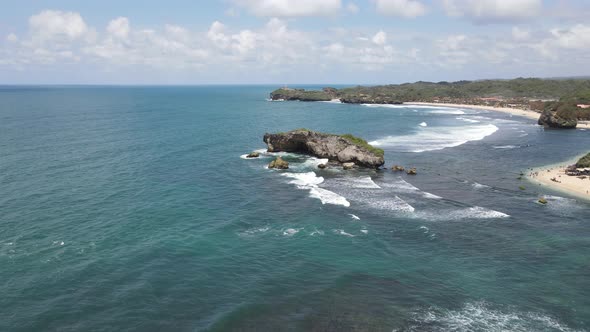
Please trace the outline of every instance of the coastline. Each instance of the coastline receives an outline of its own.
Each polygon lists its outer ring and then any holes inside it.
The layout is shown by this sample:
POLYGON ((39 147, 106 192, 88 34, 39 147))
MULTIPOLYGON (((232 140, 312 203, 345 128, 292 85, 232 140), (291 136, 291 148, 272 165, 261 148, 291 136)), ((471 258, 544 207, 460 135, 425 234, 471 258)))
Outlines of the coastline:
MULTIPOLYGON (((461 104, 439 103, 412 102, 411 102, 403 104, 412 105, 435 106, 446 107, 467 108, 471 109, 486 110, 494 111, 509 114, 515 116, 519 116, 523 117, 537 121, 540 117, 540 113, 534 111, 511 108, 504 108, 488 106, 477 105, 461 104)), ((590 129, 590 121, 578 121, 578 125, 576 129, 590 129)))
POLYGON ((575 163, 584 155, 581 155, 565 162, 561 162, 556 164, 535 168, 526 175, 527 179, 531 182, 564 193, 583 199, 590 201, 590 176, 583 179, 576 176, 569 176, 565 174, 566 167, 575 163), (560 182, 551 181, 551 179, 555 179, 560 182))

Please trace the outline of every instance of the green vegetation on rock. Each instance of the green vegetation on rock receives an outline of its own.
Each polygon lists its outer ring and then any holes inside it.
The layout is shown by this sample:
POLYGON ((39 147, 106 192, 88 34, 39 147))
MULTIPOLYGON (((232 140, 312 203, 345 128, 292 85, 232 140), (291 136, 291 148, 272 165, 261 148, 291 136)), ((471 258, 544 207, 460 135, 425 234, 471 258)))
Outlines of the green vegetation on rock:
POLYGON ((518 78, 511 80, 492 80, 445 82, 421 82, 391 85, 371 86, 360 86, 338 89, 328 87, 321 90, 311 90, 284 88, 277 89, 270 94, 271 100, 327 101, 338 99, 344 103, 360 104, 364 103, 375 104, 400 104, 406 102, 434 102, 467 104, 522 108, 536 110, 540 112, 547 108, 551 108, 555 112, 559 112, 559 118, 567 119, 590 120, 590 108, 585 109, 576 106, 580 104, 590 104, 590 79, 554 79, 518 78))
POLYGON ((384 150, 374 147, 371 145, 365 140, 361 138, 354 136, 350 134, 344 134, 339 136, 347 140, 352 143, 362 147, 378 156, 384 156, 384 150))
POLYGON ((519 78, 511 80, 490 80, 446 82, 421 82, 392 85, 370 86, 359 86, 341 89, 327 88, 320 90, 310 90, 282 88, 270 93, 273 100, 279 99, 290 100, 323 100, 340 99, 344 102, 366 102, 371 100, 378 101, 409 102, 424 101, 428 102, 436 99, 453 98, 462 98, 466 99, 492 97, 551 99, 558 100, 563 97, 565 101, 585 101, 590 103, 590 80, 584 79, 554 79, 519 78), (305 99, 297 99, 301 97, 305 99))
POLYGON ((307 91, 303 89, 292 89, 282 88, 274 91, 271 95, 271 100, 288 100, 311 101, 328 101, 332 100, 332 96, 327 93, 323 91, 317 91, 313 90, 311 91, 307 91))
POLYGON ((579 168, 590 168, 590 153, 589 153, 583 157, 576 163, 576 167, 579 168))

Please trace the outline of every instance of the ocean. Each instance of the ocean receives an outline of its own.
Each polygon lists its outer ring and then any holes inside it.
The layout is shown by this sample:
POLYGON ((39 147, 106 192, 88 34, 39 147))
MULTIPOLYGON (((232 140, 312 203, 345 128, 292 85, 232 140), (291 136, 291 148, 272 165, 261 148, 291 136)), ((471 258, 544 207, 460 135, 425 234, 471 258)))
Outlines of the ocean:
POLYGON ((439 107, 267 101, 272 86, 118 87, 3 86, 0 95, 0 331, 590 331, 590 203, 518 178, 530 168, 561 162, 590 151, 590 131, 545 130, 528 119, 487 111, 439 107), (318 170, 318 158, 279 152, 292 165, 288 171, 267 170, 266 166, 277 154, 264 153, 263 133, 284 131, 303 127, 324 132, 354 134, 385 150, 386 166, 417 167, 416 177, 387 170, 318 170), (243 155, 255 150, 263 151, 260 159, 245 159, 243 155), (540 196, 548 197, 547 206, 536 203, 540 196))

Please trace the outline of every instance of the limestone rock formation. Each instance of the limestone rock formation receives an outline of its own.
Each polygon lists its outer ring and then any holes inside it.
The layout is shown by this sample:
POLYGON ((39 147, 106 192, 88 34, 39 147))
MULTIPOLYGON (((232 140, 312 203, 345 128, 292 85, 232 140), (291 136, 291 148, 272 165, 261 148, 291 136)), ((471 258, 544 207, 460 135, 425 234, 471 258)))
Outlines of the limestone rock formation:
POLYGON ((284 160, 279 156, 275 160, 271 161, 271 162, 268 166, 269 169, 287 169, 289 168, 289 164, 288 162, 284 160))
POLYGON ((252 152, 245 157, 247 158, 257 158, 261 155, 257 152, 255 151, 253 152, 252 152))
POLYGON ((543 111, 538 121, 538 124, 548 128, 571 129, 575 129, 577 126, 577 120, 574 118, 565 118, 559 115, 559 113, 547 109, 543 111))
POLYGON ((350 170, 354 168, 355 167, 355 163, 351 162, 346 162, 348 163, 343 163, 342 165, 344 170, 350 170))
POLYGON ((351 135, 338 135, 321 133, 304 129, 299 129, 288 132, 272 134, 268 133, 264 135, 264 141, 267 145, 269 152, 291 152, 307 154, 320 158, 327 158, 331 161, 335 161, 341 163, 353 163, 357 166, 372 168, 378 168, 384 164, 383 150, 375 148, 370 145, 365 141, 351 135))

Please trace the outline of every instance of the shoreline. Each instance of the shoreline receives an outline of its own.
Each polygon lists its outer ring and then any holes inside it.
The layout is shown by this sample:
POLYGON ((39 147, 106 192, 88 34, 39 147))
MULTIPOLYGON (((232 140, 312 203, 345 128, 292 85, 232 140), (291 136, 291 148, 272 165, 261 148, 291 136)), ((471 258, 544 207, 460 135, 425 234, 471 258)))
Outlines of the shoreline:
POLYGON ((570 176, 565 174, 565 170, 567 166, 575 164, 584 154, 564 162, 562 162, 551 165, 534 168, 526 174, 526 178, 532 183, 570 195, 579 198, 590 201, 590 176, 583 179, 576 176, 570 176), (560 182, 551 181, 551 179, 555 179, 560 182))
MULTIPOLYGON (((413 102, 403 103, 409 105, 437 106, 444 107, 464 108, 482 110, 486 110, 499 112, 515 116, 519 116, 527 118, 533 120, 538 121, 541 114, 537 112, 530 110, 514 109, 516 108, 497 107, 478 105, 461 104, 439 103, 413 102)), ((590 121, 578 121, 577 129, 590 129, 590 121)))

